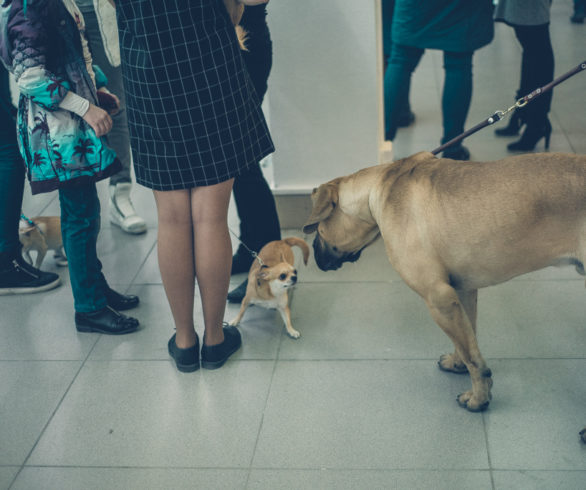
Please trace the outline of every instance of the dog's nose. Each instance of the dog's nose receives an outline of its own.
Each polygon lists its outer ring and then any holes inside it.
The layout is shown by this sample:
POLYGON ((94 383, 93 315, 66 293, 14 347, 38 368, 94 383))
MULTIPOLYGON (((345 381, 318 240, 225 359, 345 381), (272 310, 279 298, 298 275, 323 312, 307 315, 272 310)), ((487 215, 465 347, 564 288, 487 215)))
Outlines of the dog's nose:
POLYGON ((297 281, 297 276, 293 275, 292 277, 291 275, 291 281, 294 283, 298 282, 297 281))

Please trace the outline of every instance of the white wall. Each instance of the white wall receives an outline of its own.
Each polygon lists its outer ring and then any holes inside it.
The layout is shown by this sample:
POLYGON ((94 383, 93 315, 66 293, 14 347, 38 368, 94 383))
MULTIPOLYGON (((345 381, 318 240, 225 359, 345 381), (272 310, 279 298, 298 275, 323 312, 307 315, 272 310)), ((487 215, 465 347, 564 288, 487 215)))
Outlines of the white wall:
POLYGON ((267 170, 276 194, 303 194, 320 184, 335 177, 351 173, 360 168, 378 163, 379 133, 379 99, 377 25, 380 0, 271 0, 268 6, 268 18, 274 48, 273 67, 269 81, 266 110, 276 147, 276 151, 269 162, 267 170))

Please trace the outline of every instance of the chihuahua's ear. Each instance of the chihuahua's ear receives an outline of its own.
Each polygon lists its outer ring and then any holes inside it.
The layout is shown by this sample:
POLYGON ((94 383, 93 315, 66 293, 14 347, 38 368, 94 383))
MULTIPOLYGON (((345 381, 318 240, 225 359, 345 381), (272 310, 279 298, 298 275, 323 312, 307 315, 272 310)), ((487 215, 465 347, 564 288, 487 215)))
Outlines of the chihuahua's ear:
POLYGON ((257 281, 264 280, 266 280, 268 277, 269 273, 268 268, 269 267, 263 264, 260 269, 256 274, 257 281))
POLYGON ((304 233, 309 234, 317 230, 319 223, 331 215, 338 201, 338 185, 337 181, 331 181, 313 190, 311 197, 313 205, 313 208, 310 216, 302 229, 304 233))

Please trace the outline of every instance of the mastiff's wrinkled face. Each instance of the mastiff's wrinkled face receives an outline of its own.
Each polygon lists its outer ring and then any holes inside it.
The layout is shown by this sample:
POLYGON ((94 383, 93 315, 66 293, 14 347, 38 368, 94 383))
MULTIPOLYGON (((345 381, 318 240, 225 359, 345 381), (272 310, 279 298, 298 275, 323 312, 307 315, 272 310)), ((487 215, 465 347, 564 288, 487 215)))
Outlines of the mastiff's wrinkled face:
POLYGON ((360 209, 362 205, 359 200, 351 199, 340 199, 340 194, 342 190, 339 185, 340 179, 336 179, 321 186, 313 191, 312 196, 313 209, 311 214, 303 228, 304 233, 309 234, 317 230, 316 236, 313 242, 314 256, 318 267, 325 271, 338 269, 346 262, 355 262, 360 256, 363 249, 374 241, 380 234, 375 222, 360 217, 364 210, 360 209))

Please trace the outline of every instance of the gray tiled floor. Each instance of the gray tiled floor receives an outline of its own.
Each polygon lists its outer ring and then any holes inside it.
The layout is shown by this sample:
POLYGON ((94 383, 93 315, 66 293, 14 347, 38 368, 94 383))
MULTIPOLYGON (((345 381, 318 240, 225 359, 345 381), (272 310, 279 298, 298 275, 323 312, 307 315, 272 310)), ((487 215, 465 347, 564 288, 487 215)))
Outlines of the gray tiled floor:
MULTIPOLYGON (((0 299, 0 489, 315 489, 586 489, 586 447, 579 442, 578 431, 586 425, 585 291, 583 281, 571 268, 543 270, 482 291, 479 297, 479 344, 494 373, 493 402, 484 414, 471 414, 457 407, 455 396, 470 385, 467 377, 441 373, 436 367, 437 356, 450 350, 450 342, 432 321, 423 303, 400 279, 388 263, 380 241, 365 251, 361 260, 336 272, 322 273, 311 260, 308 267, 299 266, 301 280, 293 299, 293 324, 303 335, 298 341, 288 338, 277 313, 251 307, 241 324, 244 346, 222 370, 185 375, 177 372, 167 357, 166 342, 173 329, 160 278, 156 258, 156 217, 150 192, 135 187, 134 201, 148 219, 149 231, 142 237, 130 237, 111 227, 105 215, 99 246, 107 277, 120 289, 141 295, 142 303, 135 313, 144 327, 136 334, 119 338, 75 333, 67 274, 48 257, 44 267, 60 272, 65 286, 44 294, 0 299)), ((495 42, 475 55, 475 93, 469 119, 470 126, 511 103, 518 79, 520 52, 510 28, 498 24, 495 42)), ((427 53, 414 77, 411 100, 418 124, 400 131, 395 142, 396 157, 437 146, 442 73, 440 53, 427 53)), ((585 74, 578 75, 556 89, 551 117, 554 131, 550 150, 586 153, 585 74)), ((569 24, 570 1, 554 2, 552 26, 557 73, 563 73, 585 59, 586 27, 569 24)), ((506 157, 505 140, 496 139, 488 128, 467 140, 475 160, 506 157)), ((58 214, 58 204, 53 194, 24 201, 28 214, 58 214)), ((238 308, 229 304, 225 318, 232 319, 238 308)), ((106 189, 102 183, 99 190, 106 209, 106 189)), ((304 236, 297 230, 284 230, 284 235, 304 236)), ((238 225, 232 211, 231 224, 238 225)))

